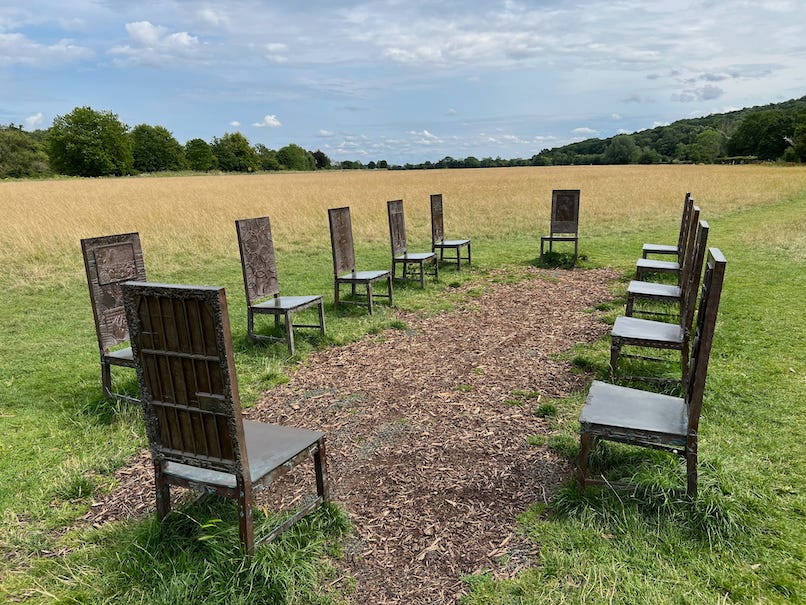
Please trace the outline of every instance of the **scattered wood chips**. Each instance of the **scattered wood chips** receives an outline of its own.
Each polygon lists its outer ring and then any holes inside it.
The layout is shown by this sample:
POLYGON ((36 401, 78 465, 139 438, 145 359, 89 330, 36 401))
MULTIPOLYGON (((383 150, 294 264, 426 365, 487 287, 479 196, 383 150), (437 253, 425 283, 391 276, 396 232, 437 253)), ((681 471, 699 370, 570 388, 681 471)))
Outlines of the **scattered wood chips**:
MULTIPOLYGON (((455 291, 482 289, 479 297, 463 296, 458 308, 425 319, 410 313, 396 312, 406 327, 368 336, 357 343, 316 352, 293 374, 289 383, 272 388, 244 415, 252 419, 325 431, 332 498, 346 509, 354 527, 337 564, 342 575, 333 586, 347 586, 351 577, 355 587, 349 598, 355 603, 456 603, 466 589, 461 577, 481 571, 508 578, 529 565, 539 547, 516 532, 516 516, 534 503, 545 502, 572 471, 568 463, 546 448, 527 444, 527 436, 550 434, 549 422, 534 413, 541 403, 584 388, 589 377, 575 372, 556 355, 577 343, 594 342, 609 331, 592 307, 612 298, 607 284, 618 276, 614 270, 547 271, 529 267, 519 276, 495 272, 455 291)), ((113 520, 150 514, 154 509, 152 466, 146 450, 117 472, 118 488, 99 497, 83 520, 95 526, 113 520)), ((306 466, 288 474, 267 497, 272 504, 289 504, 311 489, 313 471, 306 466)))

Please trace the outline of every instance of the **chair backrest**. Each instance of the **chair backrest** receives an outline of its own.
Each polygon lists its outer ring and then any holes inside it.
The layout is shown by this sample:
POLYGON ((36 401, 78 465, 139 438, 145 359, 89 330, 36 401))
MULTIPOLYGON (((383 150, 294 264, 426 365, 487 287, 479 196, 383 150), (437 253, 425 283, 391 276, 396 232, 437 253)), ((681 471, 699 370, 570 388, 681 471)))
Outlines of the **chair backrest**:
POLYGON ((580 190, 553 190, 552 195, 551 224, 550 230, 551 234, 578 234, 580 190))
POLYGON ((431 216, 432 245, 443 242, 445 238, 443 220, 443 203, 442 194, 431 194, 430 198, 431 216))
POLYGON ((388 218, 391 248, 393 257, 407 253, 407 245, 405 229, 405 221, 403 204, 402 200, 387 201, 388 218))
POLYGON ((260 217, 235 221, 240 253, 246 298, 250 305, 256 300, 272 296, 278 296, 280 291, 277 275, 275 253, 269 217, 260 217))
POLYGON ((355 272, 355 257, 350 214, 350 207, 330 208, 328 212, 332 253, 334 272, 335 276, 349 272, 355 272))
POLYGON ((129 340, 129 331, 124 310, 121 284, 126 281, 133 280, 145 281, 146 274, 139 233, 129 233, 82 239, 81 244, 95 325, 100 350, 106 355, 110 348, 129 340))
POLYGON ((694 210, 695 208, 699 209, 693 197, 689 197, 689 209, 685 218, 686 222, 685 227, 679 238, 680 243, 678 247, 678 261, 682 264, 685 252, 689 245, 692 239, 696 238, 696 231, 699 217, 695 215, 694 210))
POLYGON ((223 288, 173 285, 142 282, 127 282, 123 287, 125 307, 130 329, 132 347, 144 409, 145 421, 151 452, 155 462, 169 461, 241 475, 248 469, 239 397, 225 293, 223 288))
POLYGON ((698 205, 693 205, 689 210, 688 219, 691 224, 692 237, 684 238, 684 245, 683 249, 678 251, 678 255, 680 259, 680 281, 681 285, 685 283, 688 278, 691 267, 692 269, 694 257, 696 253, 700 209, 698 205))
POLYGON ((686 272, 685 281, 681 282, 681 303, 680 307, 681 323, 685 335, 691 330, 697 298, 697 293, 700 283, 702 268, 707 248, 709 226, 706 221, 700 220, 696 235, 696 245, 692 246, 693 250, 690 257, 689 266, 686 272))
POLYGON ((685 399, 689 415, 689 434, 693 435, 697 433, 701 411, 710 355, 723 283, 726 264, 726 260, 719 248, 710 248, 702 284, 702 291, 698 313, 696 328, 692 342, 691 363, 691 369, 686 387, 685 399))
POLYGON ((690 192, 686 192, 685 195, 678 240, 678 251, 682 250, 684 243, 685 234, 688 223, 691 210, 694 204, 694 202, 690 192))

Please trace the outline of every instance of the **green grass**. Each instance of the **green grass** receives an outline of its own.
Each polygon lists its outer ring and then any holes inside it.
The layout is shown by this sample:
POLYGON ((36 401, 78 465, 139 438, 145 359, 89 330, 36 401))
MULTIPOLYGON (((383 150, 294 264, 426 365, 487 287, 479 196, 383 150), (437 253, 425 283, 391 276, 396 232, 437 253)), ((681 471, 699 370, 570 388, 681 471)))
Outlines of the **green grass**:
MULTIPOLYGON (((518 528, 541 546, 533 568, 503 582, 483 574, 466 579, 471 591, 466 603, 631 603, 802 602, 806 599, 806 536, 804 468, 803 392, 806 373, 803 303, 806 281, 803 252, 806 190, 796 199, 711 217, 710 244, 722 248, 729 262, 706 392, 700 439, 700 496, 692 505, 676 497, 672 488, 684 485, 681 461, 661 453, 607 444, 596 453, 595 465, 610 478, 630 477, 640 486, 633 494, 594 489, 580 494, 570 481, 548 505, 525 507, 518 528)), ((337 598, 321 587, 333 583, 321 561, 338 554, 338 539, 346 529, 345 515, 334 506, 321 510, 248 560, 239 553, 232 506, 215 500, 184 507, 161 526, 154 518, 62 533, 90 507, 93 493, 112 488, 112 472, 145 443, 138 410, 102 400, 94 332, 85 283, 80 278, 10 285, 0 273, 0 511, 0 597, 29 602, 92 603, 246 602, 328 603, 337 598)), ((238 259, 199 252, 153 263, 172 270, 148 275, 150 279, 226 286, 242 400, 251 406, 265 389, 286 380, 294 365, 317 349, 347 343, 366 334, 406 327, 381 302, 374 317, 355 309, 333 312, 329 251, 290 250, 278 255, 280 281, 289 294, 325 293, 328 335, 298 329, 296 357, 289 360, 284 343, 251 345, 246 341, 243 290, 238 259)), ((535 265, 539 243, 534 237, 510 233, 500 238, 474 238, 474 270, 457 273, 446 266, 437 285, 395 290, 398 307, 428 313, 450 308, 459 295, 456 291, 494 268, 535 265)), ((628 272, 644 241, 669 241, 673 229, 660 224, 656 233, 622 232, 581 239, 580 267, 611 265, 628 272)), ((575 455, 581 394, 540 404, 538 411, 555 429, 551 436, 524 436, 571 458, 575 455)), ((570 351, 575 366, 609 380, 607 341, 570 351)), ((363 267, 388 265, 386 249, 376 245, 356 250, 363 267)), ((137 389, 132 373, 117 369, 117 384, 132 393, 137 389)), ((484 292, 478 286, 460 295, 465 302, 484 292)), ((516 392, 512 403, 524 403, 535 394, 516 392)), ((616 304, 604 307, 614 318, 622 308, 616 304)), ((260 523, 274 522, 270 512, 260 523)), ((257 329, 270 329, 270 318, 257 329)))

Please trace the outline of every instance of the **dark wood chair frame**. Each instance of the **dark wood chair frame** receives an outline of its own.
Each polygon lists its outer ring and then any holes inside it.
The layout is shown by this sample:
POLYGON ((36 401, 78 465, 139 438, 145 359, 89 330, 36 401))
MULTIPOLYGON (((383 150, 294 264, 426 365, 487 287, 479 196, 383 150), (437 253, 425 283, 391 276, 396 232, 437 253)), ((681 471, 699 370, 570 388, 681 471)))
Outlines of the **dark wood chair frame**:
POLYGON ((668 451, 684 457, 686 461, 686 494, 693 499, 697 493, 698 434, 709 360, 724 277, 726 261, 719 249, 710 248, 706 267, 696 329, 692 346, 692 371, 684 385, 684 398, 676 397, 594 381, 590 389, 580 416, 581 432, 576 474, 579 487, 584 490, 587 485, 605 485, 612 488, 634 488, 630 483, 609 481, 601 477, 589 477, 589 456, 597 440, 608 440, 668 451))
POLYGON ((121 283, 130 280, 146 280, 146 272, 139 234, 137 232, 81 239, 81 245, 99 349, 102 391, 105 397, 138 404, 140 399, 112 391, 112 366, 135 368, 131 347, 119 347, 129 341, 129 331, 124 310, 121 283))
POLYGON ((690 192, 686 192, 683 207, 678 237, 678 241, 676 245, 667 245, 661 244, 645 243, 642 248, 642 258, 648 258, 650 254, 665 255, 673 255, 681 257, 684 246, 685 233, 688 226, 689 215, 693 205, 693 199, 690 192))
POLYGON ((334 307, 338 308, 339 304, 350 304, 366 306, 371 315, 374 311, 374 300, 373 296, 387 299, 390 306, 394 306, 391 271, 386 270, 356 271, 356 265, 350 211, 349 207, 329 208, 328 213, 334 274, 334 307), (351 286, 351 294, 355 300, 340 300, 340 288, 343 283, 351 286), (376 282, 386 280, 387 294, 373 294, 372 286, 376 282), (365 287, 366 295, 359 294, 356 289, 359 285, 365 287))
POLYGON ((431 218, 432 246, 432 251, 435 252, 439 251, 439 263, 445 262, 445 250, 450 250, 454 251, 455 257, 448 257, 448 262, 452 263, 455 261, 457 270, 461 272, 461 261, 466 260, 469 267, 472 260, 471 243, 471 239, 445 239, 443 205, 443 199, 442 194, 431 194, 430 198, 431 218), (466 256, 462 257, 462 248, 466 248, 466 256))
POLYGON ((318 328, 323 336, 325 332, 325 321, 322 295, 281 296, 276 267, 276 260, 270 221, 268 217, 235 220, 240 253, 247 307, 247 333, 250 343, 259 340, 286 341, 290 356, 295 354, 294 328, 318 328), (280 327, 280 316, 284 318, 286 337, 282 338, 256 334, 254 330, 254 314, 269 314, 274 316, 276 329, 280 327), (293 324, 293 314, 314 306, 317 307, 319 322, 315 324, 293 324))
POLYGON ((553 251, 553 242, 574 242, 574 266, 578 257, 578 240, 579 210, 580 190, 553 190, 550 227, 550 234, 546 236, 541 236, 539 261, 543 262, 545 241, 549 243, 549 253, 553 251))
POLYGON ((175 485, 237 500, 240 539, 247 554, 253 554, 255 542, 252 502, 253 492, 263 488, 302 461, 313 458, 317 493, 258 542, 272 539, 329 498, 324 434, 320 432, 252 421, 242 419, 225 293, 223 288, 172 285, 128 281, 123 287, 124 300, 143 403, 145 423, 155 474, 157 516, 162 520, 171 510, 170 486, 175 485))
MULTIPOLYGON (((615 378, 618 374, 618 360, 620 356, 655 361, 661 361, 660 359, 646 356, 620 353, 623 346, 672 350, 680 351, 681 367, 681 384, 685 384, 689 373, 690 349, 690 336, 696 304, 697 292, 700 282, 700 271, 691 271, 687 281, 680 289, 680 310, 678 324, 660 321, 623 316, 617 318, 611 330, 611 350, 610 359, 611 373, 615 378)), ((698 247, 701 255, 705 255, 709 226, 706 221, 701 221, 696 235, 701 243, 698 247)), ((621 376, 625 379, 652 382, 679 382, 650 376, 621 376)))
MULTIPOLYGON (((638 312, 643 315, 656 316, 662 316, 679 315, 681 308, 681 286, 677 285, 646 281, 631 280, 628 286, 626 307, 625 314, 632 317, 636 311, 635 306, 636 301, 650 301, 677 306, 677 314, 669 311, 657 311, 639 308, 638 312)), ((706 226, 704 236, 697 232, 696 237, 687 239, 681 266, 681 284, 687 284, 692 271, 701 272, 707 249, 707 240, 708 230, 706 226)), ((694 205, 690 211, 690 215, 696 223, 699 223, 700 208, 694 205)))
POLYGON ((699 209, 696 205, 693 198, 689 197, 692 208, 687 217, 687 225, 679 247, 676 260, 671 261, 651 259, 644 256, 636 261, 636 274, 635 279, 638 281, 648 281, 648 278, 654 274, 661 275, 672 275, 677 277, 678 281, 678 285, 682 284, 682 272, 683 258, 689 244, 689 241, 696 236, 696 230, 699 218, 699 209), (693 211, 696 207, 698 212, 693 211))
POLYGON ((392 200, 387 202, 387 208, 392 260, 392 280, 397 279, 397 265, 402 265, 402 279, 406 280, 414 278, 418 279, 421 287, 425 287, 426 264, 432 265, 429 274, 434 276, 436 282, 439 278, 439 263, 435 252, 409 252, 406 235, 404 209, 402 200, 392 200))

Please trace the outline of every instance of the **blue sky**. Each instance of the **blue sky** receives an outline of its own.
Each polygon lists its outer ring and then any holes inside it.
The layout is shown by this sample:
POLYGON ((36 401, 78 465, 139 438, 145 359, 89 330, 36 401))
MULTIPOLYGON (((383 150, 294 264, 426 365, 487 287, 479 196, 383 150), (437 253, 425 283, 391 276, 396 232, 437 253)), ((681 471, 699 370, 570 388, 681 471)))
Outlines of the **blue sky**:
POLYGON ((311 150, 321 149, 334 160, 386 160, 393 163, 436 161, 444 157, 529 157, 543 149, 595 136, 606 137, 693 117, 796 98, 806 94, 806 0, 703 0, 453 1, 427 2, 416 0, 265 2, 251 0, 219 1, 0 0, 0 124, 21 124, 27 129, 45 128, 78 105, 115 112, 129 127, 143 123, 166 126, 181 143, 197 137, 207 140, 238 130, 251 141, 276 149, 293 142, 311 150))

